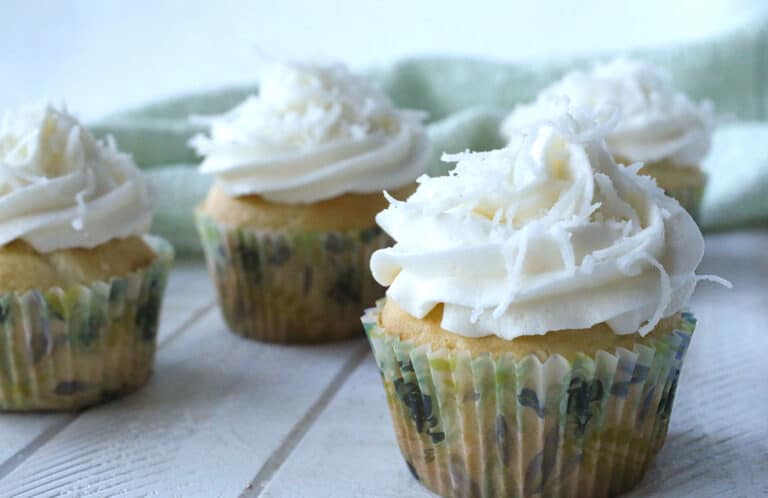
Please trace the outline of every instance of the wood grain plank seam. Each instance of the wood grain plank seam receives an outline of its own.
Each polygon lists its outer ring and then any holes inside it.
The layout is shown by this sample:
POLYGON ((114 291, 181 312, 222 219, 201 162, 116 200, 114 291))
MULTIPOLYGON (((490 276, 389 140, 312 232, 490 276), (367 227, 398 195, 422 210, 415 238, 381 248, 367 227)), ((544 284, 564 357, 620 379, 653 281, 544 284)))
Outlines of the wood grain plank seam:
POLYGON ((256 498, 262 495, 266 487, 277 472, 301 441, 352 374, 368 355, 370 350, 368 342, 364 341, 358 348, 354 350, 350 357, 322 392, 318 398, 308 409, 304 415, 291 430, 281 444, 264 463, 254 478, 238 497, 241 498, 256 498))
POLYGON ((213 299, 193 313, 192 315, 166 337, 163 340, 158 346, 158 350, 167 346, 186 331, 190 329, 192 325, 213 309, 217 305, 217 301, 213 299))
MULTIPOLYGON (((20 466, 40 448, 54 438, 77 419, 82 412, 67 414, 63 419, 56 422, 49 427, 24 447, 12 455, 4 462, 0 463, 0 482, 20 466)), ((177 337, 190 328, 198 320, 207 313, 217 304, 215 300, 196 310, 163 340, 158 345, 157 349, 160 350, 169 344, 177 337)))
POLYGON ((0 466, 0 481, 12 472, 32 455, 36 451, 74 421, 79 415, 79 413, 72 413, 53 424, 40 434, 24 447, 11 456, 4 462, 0 466))

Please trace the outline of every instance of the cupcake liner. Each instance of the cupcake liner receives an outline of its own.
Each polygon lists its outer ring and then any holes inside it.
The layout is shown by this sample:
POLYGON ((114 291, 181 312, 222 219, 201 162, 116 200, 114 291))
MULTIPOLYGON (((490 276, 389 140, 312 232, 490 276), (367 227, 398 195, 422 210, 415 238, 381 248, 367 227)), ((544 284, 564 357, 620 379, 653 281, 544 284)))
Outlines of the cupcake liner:
POLYGON ((340 232, 311 232, 299 233, 228 227, 199 212, 196 217, 210 275, 216 286, 219 301, 225 320, 232 331, 247 338, 279 343, 318 342, 334 340, 360 335, 360 312, 367 304, 383 296, 384 290, 369 276, 368 263, 373 252, 391 244, 391 239, 376 226, 365 229, 340 232))
POLYGON ((542 362, 534 354, 518 358, 510 353, 493 356, 489 354, 472 355, 466 351, 432 350, 429 345, 418 345, 386 333, 377 322, 380 307, 368 309, 362 320, 382 377, 400 449, 414 477, 431 490, 445 497, 550 496, 613 496, 635 486, 665 438, 681 365, 696 323, 692 315, 685 313, 680 328, 646 345, 637 344, 632 351, 621 348, 612 353, 603 350, 593 355, 579 354, 572 362, 557 354, 542 362))
POLYGON ((58 411, 80 409, 132 391, 146 383, 152 372, 160 307, 173 254, 170 244, 160 238, 148 236, 144 239, 157 253, 155 261, 146 268, 127 275, 89 284, 28 291, 23 293, 9 292, 0 295, 0 410, 13 411, 51 410, 58 411))

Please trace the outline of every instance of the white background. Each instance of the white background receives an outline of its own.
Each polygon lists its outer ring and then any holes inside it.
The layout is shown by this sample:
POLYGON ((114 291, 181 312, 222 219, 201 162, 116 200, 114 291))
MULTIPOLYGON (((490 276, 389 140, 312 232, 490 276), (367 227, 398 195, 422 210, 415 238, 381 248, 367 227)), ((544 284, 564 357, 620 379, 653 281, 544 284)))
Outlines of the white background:
POLYGON ((766 0, 633 0, 629 1, 567 0, 473 0, 468 2, 401 0, 252 0, 185 1, 181 0, 0 0, 0 109, 43 98, 66 102, 71 110, 88 119, 146 101, 182 92, 256 80, 256 59, 260 53, 276 56, 303 57, 318 55, 337 57, 356 67, 389 61, 399 57, 418 54, 459 54, 513 60, 650 46, 705 37, 722 30, 733 29, 768 9, 766 0))

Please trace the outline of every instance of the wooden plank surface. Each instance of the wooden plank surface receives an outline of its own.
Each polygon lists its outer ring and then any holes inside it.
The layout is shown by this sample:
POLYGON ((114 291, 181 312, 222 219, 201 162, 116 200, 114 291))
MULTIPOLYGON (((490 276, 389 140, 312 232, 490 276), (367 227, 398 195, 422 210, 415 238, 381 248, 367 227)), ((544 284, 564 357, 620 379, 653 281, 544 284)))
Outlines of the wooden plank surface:
POLYGON ((237 496, 246 489, 272 454, 277 451, 318 399, 331 394, 324 392, 351 358, 365 354, 367 345, 362 339, 326 346, 304 347, 282 347, 247 341, 227 332, 217 310, 211 310, 159 353, 155 377, 149 386, 134 395, 84 413, 0 482, 0 496, 41 497, 68 494, 78 496, 106 496, 113 494, 132 496, 237 496))
MULTIPOLYGON (((690 304, 700 321, 683 371, 667 443, 641 485, 632 497, 656 496, 671 497, 768 496, 768 363, 765 359, 768 343, 768 233, 753 232, 730 235, 721 234, 707 238, 708 253, 700 271, 718 274, 733 281, 735 289, 727 290, 712 284, 703 284, 690 304)), ((274 498, 302 496, 323 497, 426 497, 434 496, 419 486, 409 473, 398 450, 375 363, 370 356, 354 373, 266 488, 263 496, 274 498)))
MULTIPOLYGON (((125 399, 76 415, 0 415, 0 496, 26 496, 291 497, 432 497, 412 479, 399 454, 376 367, 363 340, 313 347, 281 347, 246 341, 226 332, 217 308, 212 306, 213 293, 201 263, 183 263, 174 270, 163 315, 155 377, 147 388, 125 399)), ((768 231, 707 236, 707 255, 700 272, 717 274, 734 281, 731 291, 703 283, 691 304, 700 323, 683 372, 667 444, 632 497, 735 496, 768 496, 768 363, 764 359, 768 337, 764 331, 768 315, 768 231)))
POLYGON ((364 361, 356 370, 266 488, 262 496, 272 498, 285 498, 301 496, 310 496, 314 498, 356 497, 401 497, 405 498, 434 496, 421 487, 410 474, 398 450, 379 374, 373 357, 369 354, 364 361))
POLYGON ((175 262, 170 274, 167 290, 164 301, 164 307, 161 322, 161 327, 166 325, 168 310, 179 309, 199 309, 214 302, 215 298, 214 291, 206 269, 202 261, 194 260, 183 260, 175 262))

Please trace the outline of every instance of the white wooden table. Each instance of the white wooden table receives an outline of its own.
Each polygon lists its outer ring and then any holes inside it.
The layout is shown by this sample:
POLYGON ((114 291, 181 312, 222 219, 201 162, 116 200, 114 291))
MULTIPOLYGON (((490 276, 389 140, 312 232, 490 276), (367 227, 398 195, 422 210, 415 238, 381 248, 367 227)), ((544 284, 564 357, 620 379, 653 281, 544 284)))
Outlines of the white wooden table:
MULTIPOLYGON (((180 262, 172 274, 162 319, 155 376, 146 388, 127 398, 77 414, 0 415, 0 497, 100 496, 205 497, 430 497, 411 477, 397 448, 378 374, 363 335, 358 339, 326 346, 298 347, 275 346, 246 341, 226 332, 201 262, 180 262)), ((683 371, 666 445, 633 497, 768 497, 768 230, 707 236, 707 255, 700 271, 719 274, 735 283, 732 291, 703 283, 691 305, 700 322, 683 371)))

